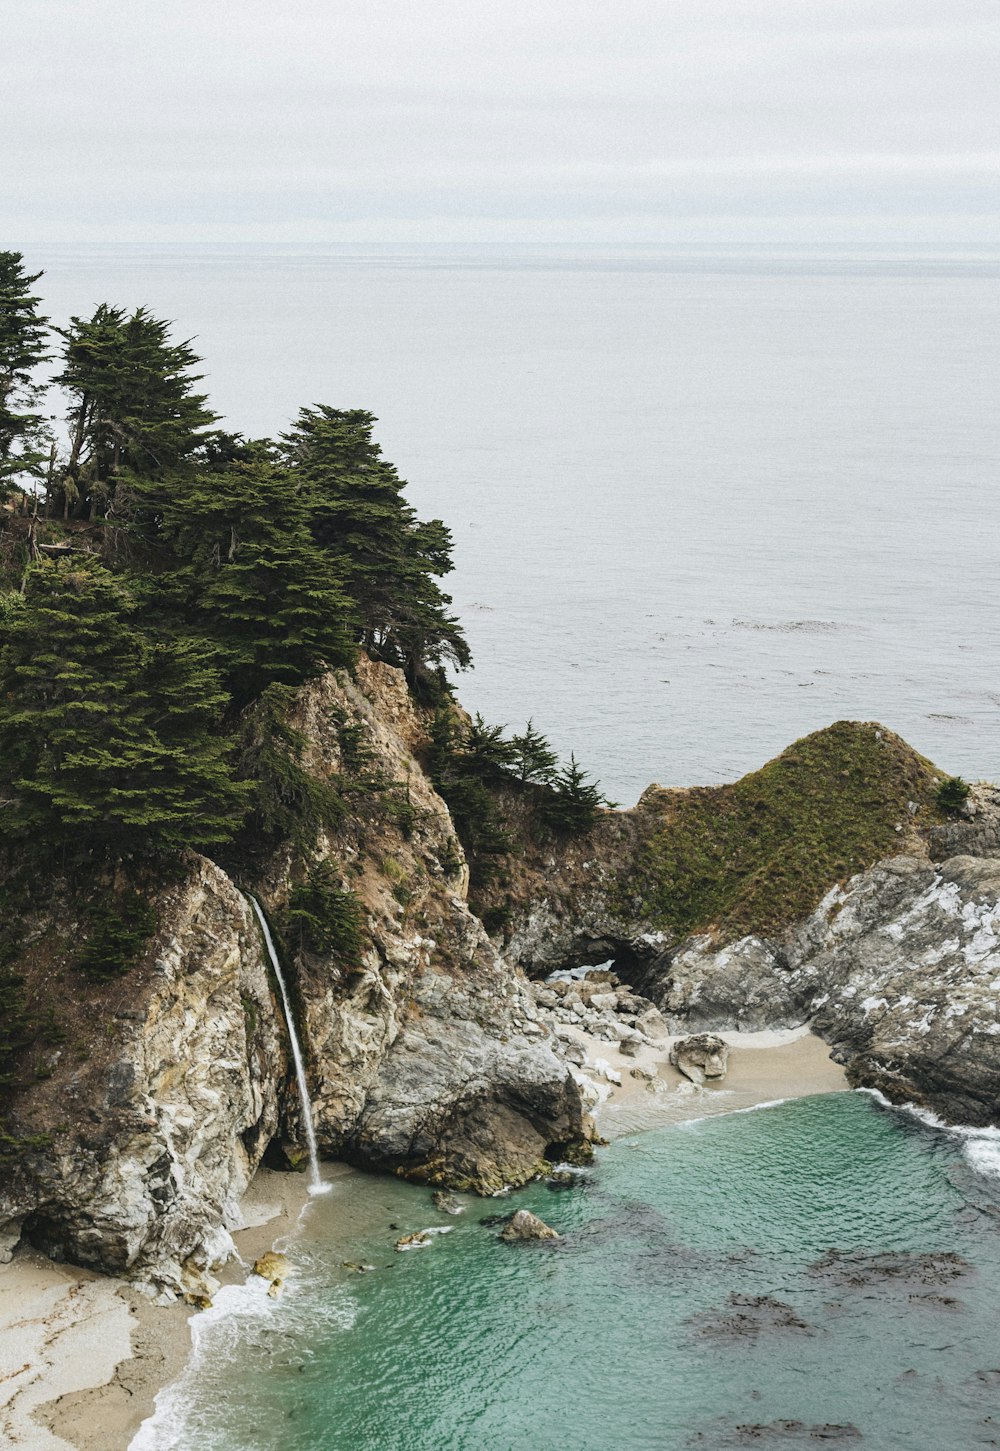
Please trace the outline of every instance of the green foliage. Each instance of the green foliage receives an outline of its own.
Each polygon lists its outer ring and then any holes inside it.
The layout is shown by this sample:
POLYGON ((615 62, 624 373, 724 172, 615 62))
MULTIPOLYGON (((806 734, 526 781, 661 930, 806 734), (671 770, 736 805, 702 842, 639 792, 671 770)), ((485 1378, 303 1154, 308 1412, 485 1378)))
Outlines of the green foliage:
POLYGON ((244 714, 240 728, 239 771, 251 790, 251 834, 272 844, 276 840, 290 840, 302 851, 311 847, 321 827, 334 827, 343 819, 346 809, 336 782, 313 777, 301 764, 306 738, 289 724, 288 716, 295 696, 291 688, 272 684, 244 714))
POLYGON ((558 758, 547 739, 534 728, 533 721, 529 718, 524 732, 511 738, 513 772, 520 784, 552 784, 558 772, 558 758))
POLYGON ((108 302, 54 330, 63 343, 57 385, 69 395, 69 435, 63 455, 30 454, 44 440, 35 369, 44 360, 47 328, 20 253, 0 252, 0 495, 11 470, 46 475, 45 506, 0 539, 0 685, 0 847, 37 860, 180 853, 184 848, 252 850, 250 843, 286 838, 303 847, 344 815, 343 791, 369 793, 408 834, 418 818, 407 789, 376 775, 360 723, 341 723, 345 782, 315 781, 303 767, 302 739, 288 724, 291 690, 328 668, 352 664, 358 644, 406 669, 411 685, 425 700, 449 698, 443 666, 468 664, 468 649, 437 580, 451 569, 451 537, 440 520, 420 521, 403 496, 404 484, 372 438, 373 416, 358 410, 304 409, 280 444, 220 431, 199 385, 196 353, 145 307, 131 311, 108 302))
POLYGON ((12 1082, 14 1075, 14 1065, 17 1055, 34 1040, 35 1030, 25 1006, 23 991, 25 979, 13 966, 17 953, 15 934, 9 929, 0 934, 0 1088, 12 1082))
POLYGON ((89 907, 86 944, 78 965, 80 972, 92 982, 106 983, 124 975, 133 967, 156 930, 157 924, 156 914, 146 899, 136 892, 126 891, 115 895, 107 894, 96 899, 89 907))
MULTIPOLYGON (((465 745, 469 733, 454 710, 446 706, 435 711, 430 730, 429 769, 433 782, 447 803, 458 834, 480 885, 496 873, 496 859, 510 852, 512 844, 494 796, 483 778, 484 770, 495 781, 495 756, 490 755, 491 747, 486 745, 486 755, 466 752, 465 745)), ((487 728, 475 737, 480 742, 491 734, 487 728)))
POLYGON ((596 822, 601 807, 609 804, 596 783, 590 779, 571 753, 570 762, 550 779, 550 789, 540 794, 538 808, 541 819, 553 832, 565 835, 581 835, 592 829, 596 822))
POLYGON ((143 307, 131 314, 105 303, 88 319, 73 317, 67 329, 56 329, 64 340, 63 370, 54 381, 70 394, 71 445, 64 480, 65 503, 81 515, 104 514, 115 508, 120 480, 125 476, 160 479, 183 464, 202 441, 215 416, 206 406, 207 398, 193 390, 199 378, 191 372, 200 362, 188 344, 170 341, 170 324, 155 318, 143 307))
POLYGON ((352 605, 344 593, 334 563, 311 539, 309 501, 288 471, 275 465, 262 447, 255 456, 222 473, 200 474, 143 490, 146 538, 166 562, 150 596, 150 607, 176 613, 183 626, 212 637, 225 663, 228 686, 238 702, 250 701, 271 683, 296 685, 326 668, 348 663, 353 657, 351 637, 352 605))
POLYGON ((890 732, 857 722, 841 722, 799 741, 760 770, 731 785, 662 793, 656 805, 660 823, 619 889, 623 902, 630 902, 659 927, 679 935, 719 926, 729 938, 751 933, 771 935, 812 911, 832 884, 903 848, 904 839, 896 828, 911 821, 915 825, 933 808, 938 782, 932 767, 890 732), (911 816, 908 803, 917 803, 917 816, 911 816))
POLYGON ((134 601, 122 582, 95 563, 67 564, 42 564, 29 572, 24 596, 7 601, 0 664, 0 797, 6 806, 0 819, 0 836, 31 850, 59 847, 67 857, 97 849, 151 852, 209 845, 228 840, 242 816, 246 791, 231 779, 226 742, 217 729, 225 701, 210 648, 195 638, 156 638, 139 628, 134 601))
POLYGON ((940 782, 935 795, 936 803, 941 810, 950 814, 960 812, 969 797, 971 787, 960 776, 952 776, 945 779, 940 782))
POLYGON ((331 714, 337 730, 338 742, 343 766, 346 772, 354 776, 361 776, 370 765, 374 754, 368 742, 368 734, 363 723, 358 721, 350 721, 343 710, 337 706, 331 714))
POLYGON ((370 653, 405 668, 411 683, 431 678, 434 668, 447 660, 461 668, 469 663, 469 651, 457 620, 447 612, 451 602, 435 580, 451 570, 451 535, 440 519, 421 522, 403 496, 404 484, 372 438, 373 415, 361 410, 339 410, 324 405, 302 409, 290 431, 281 437, 286 461, 313 499, 312 531, 317 543, 337 564, 346 589, 358 608, 361 643, 370 653))
POLYGON ((42 274, 28 274, 24 268, 22 253, 0 250, 0 499, 4 498, 11 482, 19 477, 39 475, 47 451, 44 419, 37 409, 42 390, 35 381, 35 371, 47 356, 47 320, 38 313, 40 300, 31 290, 42 274))
POLYGON ((335 956, 347 965, 355 965, 360 957, 364 919, 361 905, 353 892, 340 886, 330 859, 324 859, 311 867, 305 882, 293 889, 282 922, 282 935, 310 953, 325 956, 335 956))

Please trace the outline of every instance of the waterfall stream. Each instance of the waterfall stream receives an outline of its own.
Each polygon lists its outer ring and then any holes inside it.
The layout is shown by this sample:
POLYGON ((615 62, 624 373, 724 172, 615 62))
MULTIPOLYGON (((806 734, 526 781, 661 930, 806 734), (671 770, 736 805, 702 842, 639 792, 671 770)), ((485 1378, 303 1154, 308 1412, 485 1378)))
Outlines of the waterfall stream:
POLYGON ((320 1176, 317 1145, 310 1098, 307 1084, 303 1057, 286 984, 270 929, 260 904, 254 896, 249 895, 249 900, 260 924, 269 957, 280 991, 292 1054, 300 1100, 302 1121, 305 1130, 310 1162, 310 1192, 319 1192, 325 1187, 320 1176))

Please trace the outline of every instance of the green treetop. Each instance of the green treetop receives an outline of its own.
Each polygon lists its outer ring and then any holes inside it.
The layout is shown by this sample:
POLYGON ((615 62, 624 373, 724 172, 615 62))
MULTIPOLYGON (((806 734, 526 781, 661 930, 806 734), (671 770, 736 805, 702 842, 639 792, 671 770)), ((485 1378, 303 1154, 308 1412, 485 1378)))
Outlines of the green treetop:
POLYGON ((313 500, 312 530, 317 543, 337 561, 346 589, 359 608, 362 645, 373 654, 405 668, 412 683, 417 683, 429 666, 438 666, 448 659, 461 667, 469 663, 469 652, 459 624, 447 611, 451 602, 435 580, 451 570, 451 534, 440 520, 421 522, 403 496, 404 483, 371 437, 375 416, 362 410, 339 410, 325 405, 301 410, 291 430, 281 437, 287 462, 311 492, 313 500))
POLYGON ((129 474, 144 478, 161 478, 184 462, 198 447, 217 416, 206 407, 207 397, 193 390, 200 377, 191 372, 200 361, 187 342, 175 343, 169 337, 170 326, 141 307, 130 315, 123 309, 101 304, 90 319, 72 318, 69 328, 57 330, 65 341, 63 370, 55 381, 70 394, 70 447, 64 482, 65 511, 91 517, 113 511, 120 479, 129 474))
POLYGON ((34 380, 35 369, 46 359, 47 320, 37 311, 41 300, 30 291, 42 274, 27 274, 21 252, 0 251, 0 498, 4 497, 12 480, 19 475, 38 475, 47 453, 44 418, 36 409, 43 391, 34 380))
POLYGON ((151 516, 145 528, 165 567, 152 586, 150 598, 155 609, 167 606, 190 628, 215 639, 225 661, 227 683, 238 703, 244 704, 272 683, 296 685, 326 668, 348 663, 353 657, 353 616, 333 559, 316 545, 310 532, 309 500, 288 471, 273 462, 265 445, 247 449, 244 462, 215 473, 201 473, 142 490, 142 510, 151 516))

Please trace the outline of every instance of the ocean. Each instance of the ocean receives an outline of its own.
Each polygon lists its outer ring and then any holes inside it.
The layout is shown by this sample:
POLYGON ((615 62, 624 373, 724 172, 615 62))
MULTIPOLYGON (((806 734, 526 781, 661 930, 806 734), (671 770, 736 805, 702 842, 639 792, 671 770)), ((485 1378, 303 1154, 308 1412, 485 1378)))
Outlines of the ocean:
MULTIPOLYGON (((628 806, 650 781, 679 785, 735 779, 805 733, 843 717, 880 720, 952 773, 1000 778, 998 375, 998 258, 655 253, 397 256, 300 250, 26 249, 56 321, 108 300, 168 315, 206 358, 207 389, 231 426, 251 435, 278 433, 303 403, 369 408, 420 512, 444 518, 455 532, 454 598, 477 662, 458 686, 463 703, 495 722, 534 722, 628 806)), ((509 1249, 481 1219, 506 1206, 467 1199, 457 1220, 435 1212, 424 1189, 329 1168, 333 1192, 313 1200, 292 1252, 298 1272, 275 1303, 260 1280, 226 1292, 198 1325, 198 1351, 136 1444, 146 1451, 669 1451, 747 1445, 861 1444, 873 1451, 955 1451, 1000 1444, 995 1308, 1000 1294, 1000 1152, 989 1134, 967 1141, 847 1092, 663 1127, 616 1141, 562 1193, 536 1185, 517 1198, 564 1233, 558 1245, 509 1249), (399 1232, 441 1228, 426 1251, 395 1254, 399 1232)))
POLYGON ((186 1374, 161 1396, 132 1451, 602 1451, 672 1451, 855 1445, 874 1451, 967 1451, 1000 1443, 996 1307, 1000 1276, 1000 1180, 973 1167, 1000 1163, 996 1133, 965 1143, 858 1093, 838 1093, 664 1127, 617 1141, 566 1191, 535 1185, 508 1202, 462 1198, 464 1212, 455 1219, 432 1209, 429 1192, 388 1179, 331 1171, 333 1192, 313 1200, 290 1252, 297 1271, 276 1303, 260 1278, 222 1292, 214 1309, 198 1319, 198 1345, 186 1374), (515 1204, 533 1209, 564 1236, 558 1243, 508 1247, 483 1219, 515 1204), (399 1254, 392 1248, 401 1231, 438 1229, 429 1249, 399 1254))
POLYGON ((240 249, 25 248, 29 263, 46 271, 39 288, 56 322, 108 300, 170 317, 205 359, 206 388, 229 426, 251 436, 277 434, 304 404, 367 408, 379 417, 377 435, 423 515, 444 517, 456 536, 451 592, 474 651, 475 669, 458 682, 466 706, 519 729, 530 716, 566 756, 572 750, 615 800, 629 806, 650 781, 679 785, 728 781, 762 764, 798 736, 841 718, 878 719, 953 774, 1000 778, 1000 490, 999 485, 1000 259, 630 252, 410 256, 240 249))

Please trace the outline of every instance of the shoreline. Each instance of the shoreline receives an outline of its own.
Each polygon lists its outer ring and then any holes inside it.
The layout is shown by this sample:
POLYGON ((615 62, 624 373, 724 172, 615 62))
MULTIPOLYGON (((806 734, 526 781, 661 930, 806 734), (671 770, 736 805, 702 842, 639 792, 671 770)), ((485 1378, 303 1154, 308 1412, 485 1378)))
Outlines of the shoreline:
MULTIPOLYGON (((65 1263, 57 1263, 32 1250, 18 1250, 9 1264, 0 1265, 0 1428, 8 1445, 21 1451, 126 1451, 142 1422, 153 1413, 155 1396, 181 1374, 192 1349, 190 1321, 197 1309, 181 1303, 158 1306, 126 1282, 65 1263)), ((218 1275, 223 1285, 243 1282, 257 1257, 294 1231, 310 1196, 303 1176, 260 1169, 241 1202, 245 1226, 232 1232, 238 1255, 218 1275)))
MULTIPOLYGON (((0 1424, 10 1445, 23 1451, 126 1451, 143 1421, 153 1413, 156 1395, 180 1375, 193 1348, 189 1321, 197 1311, 187 1305, 158 1306, 124 1282, 65 1264, 56 1264, 34 1251, 20 1251, 0 1271, 0 1327, 3 1331, 0 1359, 0 1424)), ((641 1047, 634 1057, 624 1056, 614 1044, 577 1030, 574 1035, 586 1054, 587 1067, 573 1071, 590 1097, 598 1131, 608 1141, 674 1122, 743 1110, 780 1100, 848 1089, 847 1081, 822 1041, 804 1029, 758 1033, 720 1033, 732 1047, 726 1079, 698 1088, 668 1063, 671 1039, 641 1047), (622 1083, 612 1082, 598 1065, 603 1063, 622 1083)), ((238 1254, 219 1275, 223 1285, 243 1283, 257 1257, 292 1236, 310 1199, 304 1177, 260 1169, 241 1203, 245 1227, 232 1232, 238 1254)))

